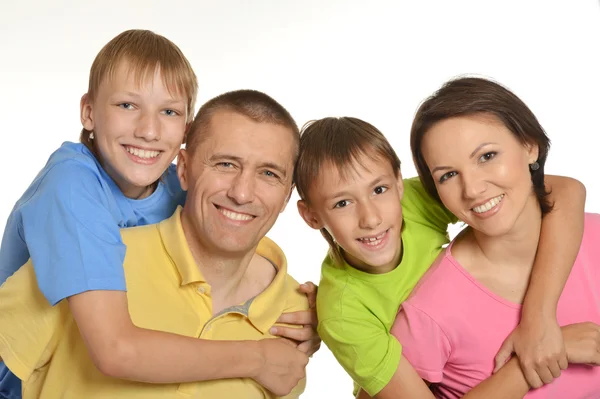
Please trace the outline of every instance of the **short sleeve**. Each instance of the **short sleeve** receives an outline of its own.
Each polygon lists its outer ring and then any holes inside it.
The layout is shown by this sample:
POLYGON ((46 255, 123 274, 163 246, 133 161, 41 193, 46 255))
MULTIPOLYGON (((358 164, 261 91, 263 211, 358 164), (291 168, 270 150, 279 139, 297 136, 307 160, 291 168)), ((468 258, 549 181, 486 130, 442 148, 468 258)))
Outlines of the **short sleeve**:
POLYGON ((21 209, 24 238, 32 260, 40 290, 52 305, 67 297, 91 290, 125 290, 125 282, 123 263, 126 248, 121 239, 118 222, 111 212, 112 203, 96 171, 77 161, 58 163, 48 171, 36 191, 21 209))
POLYGON ((369 394, 373 396, 380 392, 390 381, 398 366, 402 349, 398 341, 390 334, 382 323, 374 317, 355 318, 349 317, 328 319, 319 322, 318 331, 322 339, 351 378, 369 394))
POLYGON ((392 328, 391 332, 403 345, 403 353, 405 357, 423 379, 431 383, 439 383, 442 379, 443 371, 451 353, 450 343, 447 337, 438 324, 425 313, 409 304, 408 302, 404 302, 392 328))
POLYGON ((22 380, 27 380, 35 370, 41 367, 50 360, 64 328, 67 323, 68 309, 66 302, 56 306, 51 306, 39 290, 31 262, 28 262, 10 277, 6 281, 0 288, 0 356, 11 371, 22 380))
POLYGON ((448 228, 448 225, 456 223, 458 219, 440 203, 428 194, 422 184, 419 178, 412 178, 403 180, 404 186, 404 192, 402 202, 404 218, 439 231, 445 234, 448 228))

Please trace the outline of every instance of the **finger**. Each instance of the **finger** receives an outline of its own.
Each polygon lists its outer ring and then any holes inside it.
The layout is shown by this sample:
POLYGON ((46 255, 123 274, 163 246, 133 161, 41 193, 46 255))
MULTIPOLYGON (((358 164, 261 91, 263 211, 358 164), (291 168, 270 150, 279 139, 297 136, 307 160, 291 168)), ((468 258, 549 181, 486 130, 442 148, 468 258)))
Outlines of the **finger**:
POLYGON ((307 356, 311 357, 319 350, 321 345, 321 341, 319 340, 308 340, 298 345, 298 349, 303 352, 307 354, 307 356))
POLYGON ((294 312, 284 313, 278 318, 276 322, 280 323, 305 326, 303 325, 311 325, 316 326, 318 321, 317 318, 316 311, 312 310, 307 310, 305 311, 298 311, 294 312))
POLYGON ((283 343, 289 346, 296 348, 298 348, 298 343, 289 339, 285 338, 278 338, 278 341, 283 343))
POLYGON ((513 342, 510 336, 504 342, 498 352, 495 358, 495 365, 493 373, 496 373, 509 359, 513 353, 514 349, 513 342))
POLYGON ((561 370, 566 370, 568 367, 568 361, 566 351, 564 351, 558 361, 558 364, 561 370))
POLYGON ((530 369, 525 369, 522 367, 526 379, 531 388, 535 388, 533 389, 539 388, 543 385, 542 381, 539 375, 533 369, 529 368, 530 369))
POLYGON ((314 331, 312 327, 308 326, 301 328, 297 328, 277 326, 270 329, 271 334, 290 339, 300 342, 303 342, 315 338, 316 333, 314 331))
POLYGON ((546 364, 536 367, 536 371, 543 384, 548 384, 553 381, 554 378, 549 368, 546 364))
POLYGON ((561 373, 561 369, 558 362, 552 361, 548 363, 548 368, 554 380, 554 378, 556 378, 560 377, 561 373))
POLYGON ((299 286, 299 291, 307 295, 308 303, 309 301, 309 307, 313 309, 316 305, 317 291, 318 287, 313 283, 311 282, 307 282, 299 286))

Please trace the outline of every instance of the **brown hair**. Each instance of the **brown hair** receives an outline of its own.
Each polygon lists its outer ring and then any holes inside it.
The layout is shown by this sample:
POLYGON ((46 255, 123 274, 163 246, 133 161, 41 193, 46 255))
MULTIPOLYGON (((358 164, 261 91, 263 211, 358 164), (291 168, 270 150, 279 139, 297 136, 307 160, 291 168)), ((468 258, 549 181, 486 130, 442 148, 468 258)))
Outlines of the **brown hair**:
POLYGON ((298 155, 299 137, 299 130, 296 123, 290 114, 282 105, 266 94, 259 91, 251 90, 238 90, 222 94, 206 102, 199 110, 188 132, 186 143, 186 149, 192 153, 201 142, 201 140, 209 128, 212 117, 216 112, 223 110, 231 111, 247 117, 259 123, 268 123, 282 126, 289 129, 293 135, 294 143, 294 163, 298 155))
POLYGON ((538 162, 540 168, 536 170, 530 170, 533 187, 543 214, 550 212, 553 206, 549 201, 547 197, 549 193, 546 189, 544 183, 544 168, 550 145, 550 141, 542 127, 533 113, 524 102, 508 89, 497 83, 487 79, 472 77, 463 77, 446 82, 441 88, 423 102, 417 111, 411 129, 411 148, 414 162, 418 173, 425 188, 431 196, 441 202, 432 176, 423 156, 422 149, 422 142, 425 135, 435 124, 444 120, 455 117, 482 114, 495 116, 524 145, 536 144, 539 148, 538 162))
MULTIPOLYGON (((189 62, 178 47, 174 43, 162 36, 147 30, 128 30, 118 35, 105 45, 97 55, 91 67, 87 94, 89 102, 93 102, 102 82, 112 77, 121 62, 126 61, 131 71, 135 72, 137 83, 140 84, 149 74, 153 74, 158 67, 168 90, 183 94, 187 99, 187 123, 192 122, 198 88, 197 78, 189 62)), ((94 152, 93 142, 88 138, 91 132, 83 128, 80 135, 80 141, 94 152)))
MULTIPOLYGON (((309 122, 303 126, 300 138, 300 153, 294 172, 294 182, 297 188, 300 198, 310 206, 309 193, 314 181, 318 179, 321 168, 325 163, 332 163, 344 179, 349 168, 356 170, 357 164, 361 166, 361 157, 374 155, 391 164, 397 178, 399 175, 401 163, 397 155, 383 134, 374 126, 357 118, 347 117, 334 118, 334 116, 309 122)), ((343 257, 333 238, 326 229, 322 228, 321 233, 330 245, 330 254, 337 263, 343 263, 343 257)))

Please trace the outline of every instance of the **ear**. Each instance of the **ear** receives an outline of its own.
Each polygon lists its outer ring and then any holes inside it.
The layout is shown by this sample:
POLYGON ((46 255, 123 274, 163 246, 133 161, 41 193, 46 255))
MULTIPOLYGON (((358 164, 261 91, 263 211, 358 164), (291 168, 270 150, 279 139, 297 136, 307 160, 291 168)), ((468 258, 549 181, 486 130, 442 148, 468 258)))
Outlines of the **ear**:
POLYGON ((310 209, 304 200, 299 200, 297 203, 297 207, 299 212, 301 216, 308 225, 309 226, 314 229, 319 230, 325 226, 320 220, 316 213, 310 209))
POLYGON ((295 188, 295 185, 292 185, 289 192, 281 209, 280 212, 281 213, 286 209, 287 205, 288 204, 291 197, 295 188))
POLYGON ((401 199, 403 198, 404 187, 402 174, 400 173, 402 172, 398 171, 397 184, 398 192, 400 200, 401 199))
POLYGON ((192 124, 192 122, 189 122, 188 124, 187 122, 184 133, 184 138, 182 144, 187 144, 187 140, 190 128, 192 124))
POLYGON ((82 124, 85 129, 89 131, 94 131, 95 122, 94 124, 93 106, 89 100, 89 96, 86 92, 81 98, 80 103, 80 119, 82 124))
POLYGON ((186 174, 187 174, 187 170, 189 166, 189 156, 188 152, 184 149, 180 149, 177 159, 177 173, 181 186, 184 191, 188 191, 188 184, 186 174))
POLYGON ((539 157, 539 146, 536 144, 527 144, 526 147, 527 151, 528 163, 531 164, 537 161, 539 157))

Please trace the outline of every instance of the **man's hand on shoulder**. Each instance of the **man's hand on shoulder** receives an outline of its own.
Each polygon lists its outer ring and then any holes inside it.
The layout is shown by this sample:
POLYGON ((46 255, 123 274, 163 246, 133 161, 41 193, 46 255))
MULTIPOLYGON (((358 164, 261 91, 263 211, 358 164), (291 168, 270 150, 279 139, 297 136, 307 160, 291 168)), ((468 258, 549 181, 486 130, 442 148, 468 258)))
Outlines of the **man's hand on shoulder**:
POLYGON ((299 291, 307 295, 309 306, 309 310, 286 313, 282 314, 276 322, 300 326, 300 328, 294 327, 290 327, 276 326, 271 329, 271 334, 276 335, 299 342, 298 349, 304 352, 310 357, 320 348, 321 340, 317 332, 318 319, 316 309, 316 300, 318 288, 313 282, 308 282, 300 285, 299 291))

